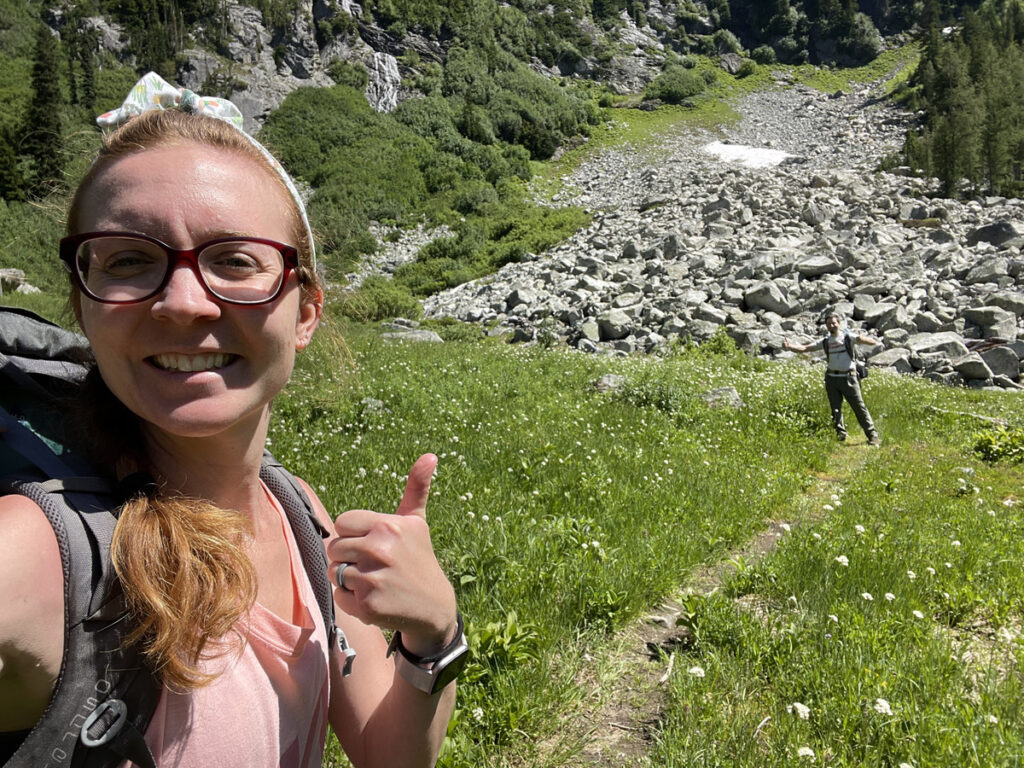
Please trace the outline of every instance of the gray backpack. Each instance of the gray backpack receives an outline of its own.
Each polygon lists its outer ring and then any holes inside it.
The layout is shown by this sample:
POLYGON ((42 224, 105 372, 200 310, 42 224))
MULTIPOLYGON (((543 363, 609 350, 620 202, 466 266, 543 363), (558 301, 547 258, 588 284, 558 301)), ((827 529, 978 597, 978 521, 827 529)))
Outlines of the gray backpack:
MULTIPOLYGON (((161 694, 161 685, 134 648, 124 646, 126 612, 122 593, 110 560, 110 542, 121 504, 127 499, 126 491, 99 473, 66 445, 61 416, 62 399, 73 398, 93 359, 85 339, 24 310, 0 307, 0 495, 20 493, 40 505, 56 534, 64 575, 65 620, 63 660, 51 699, 43 715, 3 764, 8 768, 97 768, 116 765, 127 758, 141 768, 156 768, 143 736, 161 694)), ((334 609, 323 539, 329 535, 316 516, 310 500, 293 476, 266 452, 259 475, 286 511, 328 632, 329 645, 336 642, 347 657, 346 673, 355 654, 334 622, 334 609)))

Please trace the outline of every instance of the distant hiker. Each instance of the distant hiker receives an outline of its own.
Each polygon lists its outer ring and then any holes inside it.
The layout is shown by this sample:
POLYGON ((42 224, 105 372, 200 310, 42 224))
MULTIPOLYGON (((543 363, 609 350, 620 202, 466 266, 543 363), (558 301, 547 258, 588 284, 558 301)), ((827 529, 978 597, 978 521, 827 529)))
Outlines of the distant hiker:
MULTIPOLYGON (((329 724, 354 766, 421 767, 435 764, 455 704, 455 677, 469 653, 453 589, 434 554, 425 509, 437 457, 426 453, 414 463, 395 514, 350 509, 333 520, 308 484, 276 470, 265 473, 270 409, 321 321, 323 301, 311 232, 295 186, 267 150, 241 130, 242 115, 232 103, 177 89, 149 72, 119 109, 102 117, 111 131, 72 198, 59 254, 70 275, 70 305, 96 361, 61 416, 83 416, 89 461, 96 477, 53 478, 44 489, 115 487, 121 499, 112 538, 92 555, 59 540, 43 501, 21 492, 41 483, 15 484, 0 499, 0 765, 19 766, 123 765, 128 754, 133 766, 320 768, 329 724), (89 633, 124 628, 124 645, 141 649, 144 665, 130 671, 155 677, 154 713, 139 725, 119 686, 131 684, 113 658, 118 650, 99 648, 81 663, 77 628, 67 626, 65 609, 83 577, 90 584, 89 556, 96 568, 113 564, 120 588, 79 622, 89 633), (100 673, 86 700, 53 730, 44 725, 67 687, 93 668, 100 673), (307 502, 304 524, 292 515, 297 497, 307 502)), ((82 527, 111 511, 93 508, 78 515, 82 527)), ((331 474, 346 471, 339 461, 325 457, 331 474)))
POLYGON ((784 349, 801 353, 820 347, 825 353, 826 365, 825 386, 831 412, 832 421, 839 440, 845 441, 847 434, 842 408, 844 399, 849 403, 871 446, 881 445, 879 435, 863 399, 859 379, 867 376, 865 364, 857 361, 854 344, 858 343, 873 346, 881 344, 880 340, 872 336, 845 330, 839 313, 831 312, 824 318, 828 334, 819 342, 811 342, 804 345, 792 344, 787 337, 783 342, 784 349))

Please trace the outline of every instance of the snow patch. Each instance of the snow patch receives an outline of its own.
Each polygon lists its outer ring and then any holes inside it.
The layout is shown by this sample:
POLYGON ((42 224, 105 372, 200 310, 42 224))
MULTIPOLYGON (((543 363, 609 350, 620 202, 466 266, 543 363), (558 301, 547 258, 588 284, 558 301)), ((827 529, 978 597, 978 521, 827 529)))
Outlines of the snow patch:
POLYGON ((719 141, 715 141, 704 146, 702 150, 726 162, 738 162, 750 168, 760 168, 778 166, 784 159, 793 156, 780 150, 753 147, 744 145, 728 144, 719 141))

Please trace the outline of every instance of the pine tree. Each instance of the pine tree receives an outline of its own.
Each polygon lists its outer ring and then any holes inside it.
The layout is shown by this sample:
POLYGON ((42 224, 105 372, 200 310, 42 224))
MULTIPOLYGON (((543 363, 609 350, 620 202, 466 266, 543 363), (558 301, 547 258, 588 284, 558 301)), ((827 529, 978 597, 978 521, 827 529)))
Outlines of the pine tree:
POLYGON ((62 115, 64 104, 59 75, 59 55, 57 41, 49 29, 41 24, 37 32, 31 80, 33 95, 27 111, 24 135, 23 149, 32 159, 31 191, 41 195, 61 180, 64 159, 62 115))
POLYGON ((25 199, 24 186, 18 167, 17 158, 10 137, 3 131, 0 135, 0 199, 7 201, 21 201, 25 199))

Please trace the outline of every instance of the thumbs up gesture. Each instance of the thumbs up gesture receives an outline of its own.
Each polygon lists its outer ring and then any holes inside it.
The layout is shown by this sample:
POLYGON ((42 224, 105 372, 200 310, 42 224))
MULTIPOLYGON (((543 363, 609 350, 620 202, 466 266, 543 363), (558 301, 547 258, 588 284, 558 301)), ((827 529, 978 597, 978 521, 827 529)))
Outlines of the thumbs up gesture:
POLYGON ((362 510, 350 510, 339 515, 335 522, 336 535, 328 543, 329 575, 335 586, 335 603, 340 609, 366 623, 402 632, 403 643, 410 652, 425 656, 443 645, 455 634, 456 608, 454 591, 440 567, 434 553, 426 518, 426 509, 432 476, 439 460, 432 454, 423 454, 411 468, 403 496, 394 515, 362 510), (338 587, 337 573, 342 568, 344 589, 338 587))

